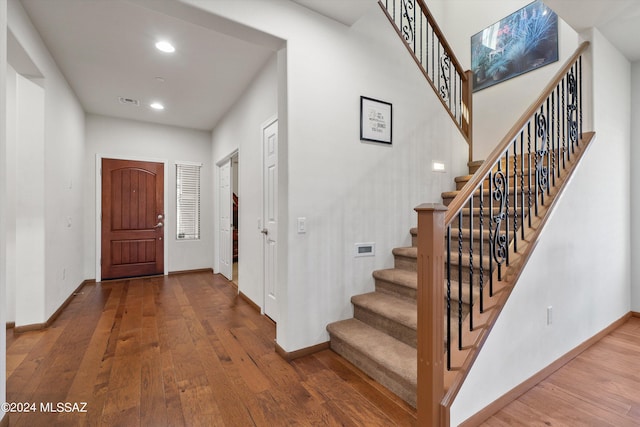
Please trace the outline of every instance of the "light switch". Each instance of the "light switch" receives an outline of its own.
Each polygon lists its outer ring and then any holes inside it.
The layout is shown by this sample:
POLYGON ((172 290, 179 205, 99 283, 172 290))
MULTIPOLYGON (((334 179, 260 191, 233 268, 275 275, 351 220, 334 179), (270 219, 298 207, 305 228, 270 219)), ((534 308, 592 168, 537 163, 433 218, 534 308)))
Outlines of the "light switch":
POLYGON ((298 234, 302 234, 306 233, 306 217, 298 217, 297 222, 297 230, 298 234))

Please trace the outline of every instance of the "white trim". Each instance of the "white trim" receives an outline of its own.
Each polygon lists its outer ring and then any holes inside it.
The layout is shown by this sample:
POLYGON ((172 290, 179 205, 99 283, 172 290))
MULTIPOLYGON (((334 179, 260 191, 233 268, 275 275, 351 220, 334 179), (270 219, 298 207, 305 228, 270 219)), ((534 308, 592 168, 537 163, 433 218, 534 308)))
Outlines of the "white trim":
MULTIPOLYGON (((101 231, 101 218, 102 214, 101 205, 102 192, 101 194, 102 180, 102 173, 101 168, 103 158, 122 160, 163 163, 164 167, 164 196, 165 224, 167 223, 169 215, 167 215, 168 209, 168 190, 169 172, 168 167, 169 161, 165 159, 151 158, 134 156, 108 155, 97 153, 96 156, 96 213, 96 218, 95 222, 96 228, 96 245, 95 272, 96 282, 101 282, 101 242, 102 238, 101 231)), ((168 275, 168 264, 169 254, 168 241, 165 229, 164 250, 164 275, 168 275)))
MULTIPOLYGON (((221 167, 235 156, 239 156, 239 148, 236 148, 229 154, 223 157, 215 163, 214 185, 213 185, 215 193, 218 197, 215 197, 214 216, 215 223, 214 228, 215 243, 217 246, 217 250, 214 262, 215 271, 219 273, 220 269, 221 240, 220 219, 220 208, 221 204, 220 200, 221 196, 219 190, 220 172, 221 167)), ((233 189, 233 173, 231 178, 232 180, 231 185, 233 189)), ((231 205, 233 204, 233 194, 232 196, 231 205)), ((232 195, 233 191, 231 191, 232 195)))
POLYGON ((216 166, 219 168, 220 167, 230 159, 239 154, 239 149, 236 148, 229 154, 223 157, 223 158, 216 162, 216 166))
POLYGON ((202 167, 205 165, 201 162, 183 161, 175 161, 174 164, 177 165, 184 165, 193 166, 202 167))

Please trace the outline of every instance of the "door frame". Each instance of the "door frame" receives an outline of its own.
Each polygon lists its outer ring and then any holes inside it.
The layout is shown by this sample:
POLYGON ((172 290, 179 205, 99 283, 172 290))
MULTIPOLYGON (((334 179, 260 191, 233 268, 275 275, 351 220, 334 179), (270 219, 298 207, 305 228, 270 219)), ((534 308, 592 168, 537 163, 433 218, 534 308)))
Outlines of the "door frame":
MULTIPOLYGON (((164 165, 164 199, 163 201, 165 214, 164 219, 165 226, 170 218, 168 199, 168 184, 169 180, 168 167, 169 160, 148 157, 121 155, 108 155, 101 153, 96 153, 95 174, 96 191, 95 228, 96 235, 95 240, 95 248, 96 252, 95 263, 95 272, 96 282, 102 281, 101 272, 101 263, 102 251, 101 253, 102 233, 102 159, 107 158, 121 160, 126 160, 161 163, 164 165)), ((164 250, 164 275, 168 275, 168 258, 169 260, 168 242, 170 235, 168 237, 169 227, 165 227, 164 250)))
MULTIPOLYGON (((215 191, 217 195, 217 207, 215 210, 214 220, 215 222, 214 226, 217 245, 216 259, 214 261, 214 266, 217 265, 217 272, 221 271, 220 265, 219 261, 222 247, 221 231, 220 226, 220 211, 221 205, 220 201, 221 195, 219 189, 220 171, 222 166, 227 162, 232 160, 234 156, 239 156, 239 149, 237 148, 233 150, 233 151, 226 155, 216 162, 216 171, 215 178, 216 180, 215 191)), ((231 186, 230 203, 231 211, 233 204, 233 173, 231 173, 231 180, 230 184, 231 186)), ((231 253, 233 253, 233 240, 231 237, 230 241, 231 249, 231 253)), ((233 269, 231 273, 232 281, 233 277, 233 269)))

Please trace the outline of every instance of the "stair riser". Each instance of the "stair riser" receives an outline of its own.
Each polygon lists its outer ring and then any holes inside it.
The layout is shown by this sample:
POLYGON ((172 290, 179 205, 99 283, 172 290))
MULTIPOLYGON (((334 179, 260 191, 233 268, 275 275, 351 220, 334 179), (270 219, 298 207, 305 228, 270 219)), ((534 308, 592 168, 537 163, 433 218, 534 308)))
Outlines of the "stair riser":
POLYGON ((354 304, 354 317, 359 320, 381 331, 414 348, 417 348, 417 337, 416 330, 398 323, 379 314, 358 306, 354 304))
POLYGON ((417 267, 416 258, 397 255, 394 255, 394 267, 398 269, 417 272, 417 267))
POLYGON ((416 408, 416 384, 405 380, 393 372, 389 371, 379 364, 372 360, 365 354, 355 349, 338 337, 330 335, 331 349, 342 356, 382 385, 404 400, 413 407, 416 408))
POLYGON ((396 295, 416 300, 416 289, 404 286, 391 282, 385 280, 375 279, 375 290, 379 292, 383 292, 389 294, 396 295))

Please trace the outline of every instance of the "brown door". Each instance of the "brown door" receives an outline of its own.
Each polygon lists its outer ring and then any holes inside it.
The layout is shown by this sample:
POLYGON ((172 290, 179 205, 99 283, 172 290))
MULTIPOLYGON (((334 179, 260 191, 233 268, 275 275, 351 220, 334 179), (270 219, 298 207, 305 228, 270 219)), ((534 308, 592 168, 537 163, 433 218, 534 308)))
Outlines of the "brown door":
POLYGON ((109 279, 160 274, 164 274, 164 165, 160 163, 110 159, 102 159, 102 252, 101 271, 102 279, 109 279))

